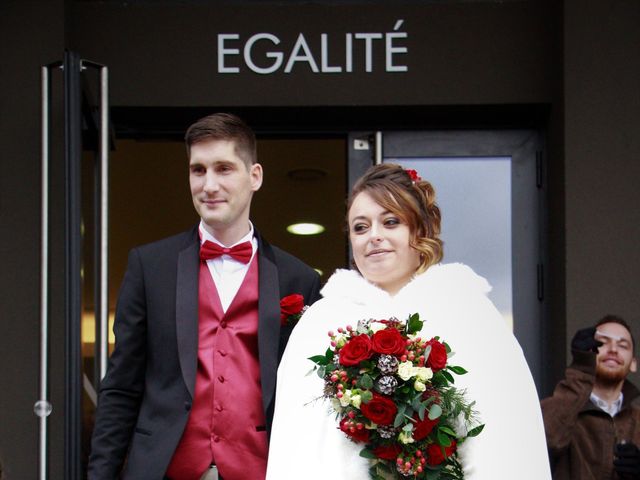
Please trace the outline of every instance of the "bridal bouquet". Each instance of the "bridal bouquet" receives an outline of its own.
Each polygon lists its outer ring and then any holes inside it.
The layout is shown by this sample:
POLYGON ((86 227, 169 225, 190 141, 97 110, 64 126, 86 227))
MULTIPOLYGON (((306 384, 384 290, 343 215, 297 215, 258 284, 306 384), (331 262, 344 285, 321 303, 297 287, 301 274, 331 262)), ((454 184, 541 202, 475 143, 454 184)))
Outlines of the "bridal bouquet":
POLYGON ((473 408, 474 403, 466 400, 462 391, 454 387, 454 376, 466 373, 464 368, 447 364, 451 351, 449 346, 437 337, 427 340, 417 336, 423 324, 416 312, 403 322, 396 319, 360 321, 356 328, 348 326, 329 333, 331 345, 324 354, 311 357, 318 374, 325 382, 323 396, 330 399, 340 429, 350 440, 363 445, 361 456, 371 459, 370 477, 376 480, 411 478, 423 480, 463 479, 463 473, 456 449, 466 438, 478 435, 484 427, 477 422, 473 408))

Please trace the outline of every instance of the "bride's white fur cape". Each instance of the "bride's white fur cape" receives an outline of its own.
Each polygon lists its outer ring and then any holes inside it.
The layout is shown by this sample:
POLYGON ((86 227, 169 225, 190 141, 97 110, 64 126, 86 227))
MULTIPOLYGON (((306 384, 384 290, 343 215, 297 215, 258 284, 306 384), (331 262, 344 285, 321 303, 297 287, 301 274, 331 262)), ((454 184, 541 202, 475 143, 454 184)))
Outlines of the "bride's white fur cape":
POLYGON ((355 271, 339 270, 331 277, 322 291, 323 298, 309 308, 293 331, 279 369, 274 422, 271 436, 267 480, 278 480, 298 478, 312 479, 341 478, 352 480, 368 480, 369 461, 359 456, 362 446, 352 442, 338 429, 335 414, 331 414, 329 402, 322 399, 323 381, 314 373, 308 374, 313 367, 309 357, 324 353, 329 346, 327 331, 356 324, 361 319, 386 319, 392 316, 404 321, 411 313, 419 313, 424 323, 421 335, 425 339, 438 336, 449 344, 455 353, 449 364, 463 366, 470 373, 456 377, 456 386, 466 390, 469 399, 474 400, 485 428, 479 437, 469 439, 459 450, 467 480, 507 479, 534 480, 551 479, 542 420, 535 386, 520 347, 502 317, 487 297, 490 287, 487 281, 464 264, 439 264, 430 267, 425 273, 416 276, 394 296, 366 281, 355 271))

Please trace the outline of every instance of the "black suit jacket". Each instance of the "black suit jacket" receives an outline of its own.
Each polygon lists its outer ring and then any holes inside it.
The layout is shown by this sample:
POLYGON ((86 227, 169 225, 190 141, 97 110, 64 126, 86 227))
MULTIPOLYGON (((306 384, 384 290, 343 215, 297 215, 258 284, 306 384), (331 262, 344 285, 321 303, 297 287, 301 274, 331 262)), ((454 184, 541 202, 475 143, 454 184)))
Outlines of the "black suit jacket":
MULTIPOLYGON (((88 471, 89 479, 114 479, 119 477, 135 479, 162 479, 184 430, 192 403, 196 377, 198 342, 198 304, 199 242, 197 226, 189 231, 157 242, 133 249, 129 255, 128 265, 119 296, 114 327, 116 346, 110 358, 107 374, 101 384, 88 471)), ((282 297, 294 293, 302 294, 308 306, 319 298, 320 281, 316 272, 296 258, 269 244, 256 232, 258 241, 259 283, 259 315, 258 340, 263 400, 268 432, 272 423, 277 368, 292 327, 281 327, 279 302, 282 297)))

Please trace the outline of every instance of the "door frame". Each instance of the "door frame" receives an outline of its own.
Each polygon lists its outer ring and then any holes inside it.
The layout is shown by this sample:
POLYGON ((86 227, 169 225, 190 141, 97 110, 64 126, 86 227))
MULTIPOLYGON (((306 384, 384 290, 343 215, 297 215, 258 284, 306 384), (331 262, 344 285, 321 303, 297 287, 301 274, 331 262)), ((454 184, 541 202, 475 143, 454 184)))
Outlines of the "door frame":
POLYGON ((546 335, 546 315, 544 281, 546 259, 545 242, 545 187, 543 179, 544 139, 539 131, 530 129, 484 130, 450 130, 394 131, 382 133, 382 158, 441 157, 510 157, 512 166, 511 183, 511 202, 512 282, 514 333, 523 350, 539 392, 543 391, 545 380, 542 353, 546 335))

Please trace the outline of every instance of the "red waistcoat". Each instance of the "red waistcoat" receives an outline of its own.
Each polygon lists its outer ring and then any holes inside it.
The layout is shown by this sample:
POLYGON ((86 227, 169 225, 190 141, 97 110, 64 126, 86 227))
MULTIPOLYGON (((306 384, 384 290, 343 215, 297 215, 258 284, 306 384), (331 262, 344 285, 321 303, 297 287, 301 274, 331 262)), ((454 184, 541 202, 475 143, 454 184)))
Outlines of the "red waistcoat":
POLYGON ((262 400, 258 351, 258 266, 256 255, 253 259, 244 280, 225 314, 223 312, 218 293, 206 263, 201 261, 199 280, 199 321, 198 364, 193 405, 186 427, 166 474, 172 480, 198 480, 207 467, 212 463, 216 464, 224 480, 256 480, 265 478, 268 448, 262 400))

